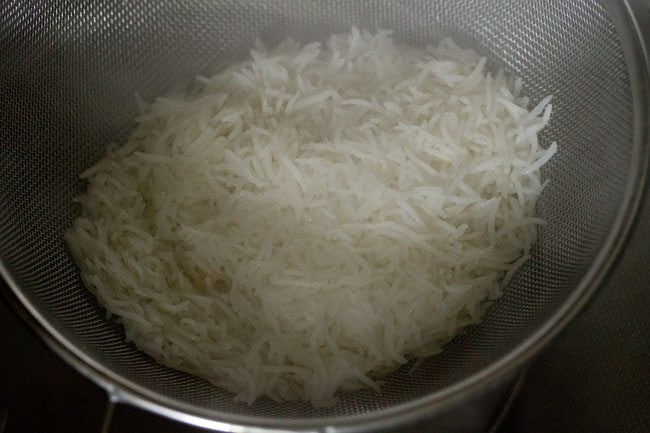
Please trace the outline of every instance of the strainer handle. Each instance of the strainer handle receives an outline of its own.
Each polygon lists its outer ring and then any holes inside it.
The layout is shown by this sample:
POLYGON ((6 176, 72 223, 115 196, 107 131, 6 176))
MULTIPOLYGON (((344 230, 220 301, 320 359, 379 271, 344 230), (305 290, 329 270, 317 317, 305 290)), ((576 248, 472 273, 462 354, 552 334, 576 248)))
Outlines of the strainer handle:
POLYGON ((109 391, 108 394, 108 400, 106 408, 102 422, 102 426, 100 432, 103 433, 110 433, 111 424, 112 424, 115 406, 118 402, 117 397, 113 393, 109 391))

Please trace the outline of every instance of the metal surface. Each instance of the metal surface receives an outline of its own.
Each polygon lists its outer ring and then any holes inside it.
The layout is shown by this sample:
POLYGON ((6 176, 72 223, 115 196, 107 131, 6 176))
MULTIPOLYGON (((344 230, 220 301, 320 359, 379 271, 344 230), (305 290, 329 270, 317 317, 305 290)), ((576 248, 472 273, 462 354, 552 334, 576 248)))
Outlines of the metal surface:
POLYGON ((85 374, 102 384, 114 397, 190 423, 233 431, 253 430, 360 431, 387 429, 406 431, 402 425, 442 417, 451 406, 482 397, 544 345, 581 308, 614 261, 637 208, 646 168, 647 81, 645 63, 635 28, 624 2, 493 1, 413 2, 408 4, 388 1, 312 1, 96 2, 4 2, 0 7, 0 97, 1 111, 0 250, 1 270, 17 298, 52 347, 85 374), (263 399, 250 406, 233 404, 232 397, 200 380, 161 366, 125 342, 121 327, 104 319, 104 312, 81 285, 77 271, 65 249, 62 236, 76 212, 71 199, 84 188, 76 176, 101 156, 110 142, 124 140, 137 110, 133 95, 137 90, 146 100, 185 84, 197 73, 204 74, 245 55, 257 35, 271 45, 286 34, 306 42, 336 31, 346 31, 351 24, 395 29, 398 39, 420 46, 448 35, 486 55, 491 69, 505 68, 508 73, 523 77, 525 92, 535 100, 554 93, 554 118, 542 138, 558 140, 559 153, 544 173, 552 181, 539 204, 539 214, 548 220, 531 259, 480 324, 452 342, 444 353, 429 360, 412 375, 406 367, 388 377, 380 395, 367 390, 343 395, 336 406, 318 409, 302 403, 279 404, 263 399))

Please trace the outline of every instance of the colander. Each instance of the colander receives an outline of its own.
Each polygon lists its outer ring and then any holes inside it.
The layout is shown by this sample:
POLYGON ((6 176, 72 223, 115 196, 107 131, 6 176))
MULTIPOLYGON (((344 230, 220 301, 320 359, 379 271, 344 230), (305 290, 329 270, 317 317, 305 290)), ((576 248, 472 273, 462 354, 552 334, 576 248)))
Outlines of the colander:
POLYGON ((56 352, 107 390, 112 400, 134 404, 184 422, 233 432, 304 431, 324 432, 425 431, 425 426, 454 427, 447 419, 450 408, 466 411, 470 402, 491 397, 582 308, 612 266, 633 223, 643 187, 647 163, 648 83, 645 54, 628 3, 587 0, 456 0, 452 1, 344 0, 261 0, 21 1, 6 0, 0 4, 0 269, 10 288, 6 294, 56 352), (546 220, 530 259, 480 323, 448 344, 445 351, 413 370, 407 365, 387 377, 380 393, 368 390, 341 394, 336 405, 316 408, 301 402, 278 403, 263 398, 250 405, 233 403, 233 395, 194 377, 162 366, 125 341, 122 327, 109 319, 84 287, 62 237, 79 211, 71 200, 85 188, 77 175, 103 156, 109 144, 125 141, 137 115, 136 91, 145 101, 187 85, 196 74, 209 74, 247 55, 257 36, 270 46, 288 35, 302 42, 322 40, 330 33, 349 31, 350 26, 393 29, 397 40, 417 46, 437 42, 446 35, 488 57, 488 69, 522 77, 525 92, 534 102, 549 94, 554 94, 554 116, 540 138, 544 144, 556 139, 560 151, 542 172, 550 182, 538 204, 538 214, 546 220))

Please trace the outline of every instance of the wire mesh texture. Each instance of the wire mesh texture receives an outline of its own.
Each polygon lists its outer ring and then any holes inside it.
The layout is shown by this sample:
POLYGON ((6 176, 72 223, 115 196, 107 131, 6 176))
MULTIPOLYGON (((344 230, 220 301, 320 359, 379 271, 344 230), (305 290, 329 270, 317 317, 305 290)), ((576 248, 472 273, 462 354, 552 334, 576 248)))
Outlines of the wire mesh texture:
POLYGON ((0 262, 11 287, 59 349, 80 368, 106 386, 133 396, 142 406, 189 415, 185 421, 217 420, 216 426, 304 426, 347 424, 351 430, 376 414, 415 413, 423 407, 431 408, 447 398, 443 391, 466 384, 486 370, 543 340, 559 313, 576 304, 608 265, 632 219, 647 155, 645 140, 645 91, 639 71, 643 58, 634 51, 636 36, 624 2, 536 0, 452 1, 343 0, 269 1, 204 0, 189 2, 168 0, 68 2, 8 0, 0 5, 0 262), (77 175, 103 156, 109 144, 125 140, 137 115, 136 91, 147 101, 185 85, 197 74, 208 74, 247 54, 257 36, 271 46, 287 35, 303 42, 321 40, 330 33, 348 31, 351 26, 394 29, 396 39, 415 45, 434 43, 446 35, 488 57, 489 68, 523 78, 524 91, 534 102, 549 94, 554 94, 554 117, 541 136, 544 144, 556 139, 560 151, 542 173, 551 181, 539 202, 538 214, 547 220, 530 259, 479 325, 452 341, 443 353, 431 358, 411 374, 407 366, 388 376, 380 394, 368 390, 342 394, 336 406, 317 408, 305 403, 277 403, 263 398, 251 405, 233 403, 233 396, 201 380, 160 365, 125 341, 121 326, 105 319, 105 312, 84 287, 62 239, 78 211, 71 200, 85 188, 77 175))

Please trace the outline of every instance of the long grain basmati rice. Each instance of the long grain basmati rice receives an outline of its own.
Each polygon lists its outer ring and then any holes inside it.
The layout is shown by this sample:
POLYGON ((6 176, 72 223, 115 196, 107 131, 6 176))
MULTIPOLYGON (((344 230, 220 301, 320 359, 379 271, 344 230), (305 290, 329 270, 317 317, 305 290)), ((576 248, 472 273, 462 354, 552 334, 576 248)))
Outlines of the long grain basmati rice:
POLYGON ((277 400, 304 399, 318 405, 331 403, 335 392, 379 385, 374 379, 413 358, 435 355, 461 328, 479 321, 488 299, 494 299, 527 258, 541 220, 533 215, 542 186, 539 171, 558 149, 554 142, 547 150, 538 146, 537 134, 551 119, 550 97, 528 111, 528 99, 519 94, 523 83, 485 73, 485 59, 449 40, 421 49, 397 45, 386 30, 374 34, 352 28, 351 33, 331 36, 324 48, 318 42, 302 47, 288 38, 272 51, 260 46, 249 59, 209 78, 199 78, 192 92, 158 99, 149 106, 138 100, 143 110, 131 139, 81 175, 90 185, 80 199, 82 214, 65 236, 85 282, 109 312, 119 317, 129 340, 164 364, 195 374, 235 393, 237 400, 251 402, 262 395, 277 400))

